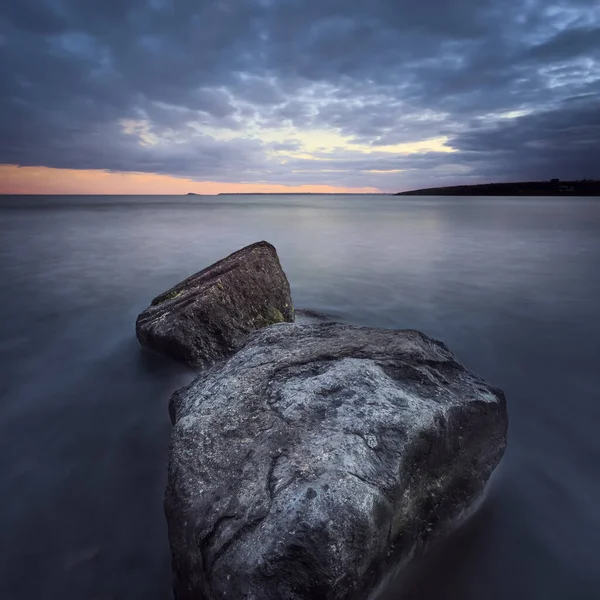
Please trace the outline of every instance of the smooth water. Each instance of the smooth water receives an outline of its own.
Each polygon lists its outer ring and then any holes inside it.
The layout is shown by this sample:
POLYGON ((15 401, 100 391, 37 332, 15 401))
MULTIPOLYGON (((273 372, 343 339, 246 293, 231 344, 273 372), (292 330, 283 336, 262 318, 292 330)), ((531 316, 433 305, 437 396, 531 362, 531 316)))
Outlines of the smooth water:
POLYGON ((410 581, 392 581, 387 597, 417 600, 591 599, 600 597, 600 299, 600 201, 593 199, 434 198, 281 196, 215 197, 0 197, 0 597, 4 600, 154 600, 170 598, 170 561, 162 504, 170 426, 166 407, 171 392, 194 377, 191 372, 139 349, 134 332, 135 317, 157 293, 246 244, 265 238, 276 246, 292 287, 295 304, 360 325, 419 329, 446 342, 464 364, 507 392, 510 424, 508 449, 482 508, 468 524, 424 558, 410 581))

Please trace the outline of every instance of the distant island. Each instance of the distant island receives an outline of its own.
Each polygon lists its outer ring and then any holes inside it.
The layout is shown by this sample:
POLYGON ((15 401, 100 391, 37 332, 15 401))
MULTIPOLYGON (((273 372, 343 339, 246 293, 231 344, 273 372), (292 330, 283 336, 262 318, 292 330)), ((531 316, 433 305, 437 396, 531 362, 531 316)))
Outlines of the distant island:
POLYGON ((553 179, 549 181, 505 183, 497 183, 443 187, 422 189, 397 193, 396 196, 410 196, 414 195, 425 196, 435 195, 454 196, 600 196, 600 180, 590 180, 562 181, 558 179, 553 179))

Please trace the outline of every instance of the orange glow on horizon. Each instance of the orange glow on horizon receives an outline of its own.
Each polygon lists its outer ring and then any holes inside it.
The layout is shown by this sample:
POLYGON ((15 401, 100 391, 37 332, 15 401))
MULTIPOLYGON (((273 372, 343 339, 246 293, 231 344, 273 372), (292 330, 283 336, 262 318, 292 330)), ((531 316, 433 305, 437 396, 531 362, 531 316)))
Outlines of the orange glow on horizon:
POLYGON ((213 195, 221 193, 288 193, 292 192, 305 193, 380 193, 377 188, 351 188, 322 185, 285 186, 280 184, 258 183, 227 183, 207 181, 200 182, 189 179, 150 173, 124 172, 112 172, 100 170, 82 170, 41 167, 19 167, 15 165, 0 165, 0 194, 76 194, 123 195, 133 194, 146 195, 164 195, 193 193, 213 195))

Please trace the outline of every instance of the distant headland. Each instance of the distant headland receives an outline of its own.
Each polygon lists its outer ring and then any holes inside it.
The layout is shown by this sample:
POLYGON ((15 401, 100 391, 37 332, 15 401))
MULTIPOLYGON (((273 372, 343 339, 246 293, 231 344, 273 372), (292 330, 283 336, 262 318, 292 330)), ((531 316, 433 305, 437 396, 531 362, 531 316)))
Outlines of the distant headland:
POLYGON ((402 196, 416 195, 427 196, 433 195, 464 196, 600 196, 600 180, 590 180, 562 181, 558 179, 553 179, 549 181, 533 182, 499 183, 455 186, 423 189, 401 192, 395 195, 402 196))

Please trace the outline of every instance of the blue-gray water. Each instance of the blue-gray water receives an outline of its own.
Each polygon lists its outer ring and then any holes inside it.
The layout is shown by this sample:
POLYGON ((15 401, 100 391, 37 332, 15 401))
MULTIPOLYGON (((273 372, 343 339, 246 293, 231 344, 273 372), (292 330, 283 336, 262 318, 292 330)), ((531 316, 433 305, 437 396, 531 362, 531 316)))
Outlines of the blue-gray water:
POLYGON ((321 311, 361 325, 419 329, 446 342, 464 364, 507 392, 510 426, 508 449, 481 510, 470 523, 421 561, 418 571, 407 583, 393 582, 388 597, 416 600, 570 600, 599 598, 600 470, 600 202, 594 199, 412 198, 376 197, 5 197, 0 199, 0 592, 2 600, 162 600, 170 597, 169 554, 162 505, 169 431, 167 404, 170 393, 193 377, 187 370, 141 351, 134 336, 135 317, 157 293, 240 247, 263 238, 275 244, 289 278, 296 306, 321 311))

